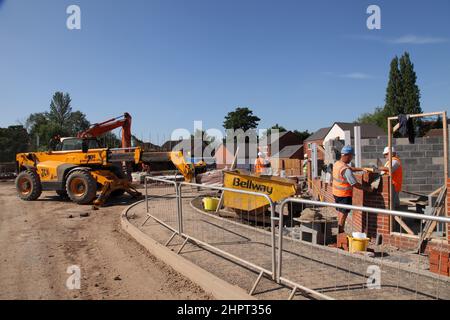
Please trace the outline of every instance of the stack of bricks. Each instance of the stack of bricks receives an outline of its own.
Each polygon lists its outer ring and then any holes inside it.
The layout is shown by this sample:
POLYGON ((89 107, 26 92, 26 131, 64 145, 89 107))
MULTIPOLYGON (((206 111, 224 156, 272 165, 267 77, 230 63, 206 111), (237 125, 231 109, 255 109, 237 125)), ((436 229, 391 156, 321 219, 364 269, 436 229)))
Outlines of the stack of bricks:
POLYGON ((449 276, 450 262, 450 258, 449 251, 447 250, 441 250, 433 248, 431 248, 429 252, 429 259, 430 271, 437 274, 447 276, 449 276))
MULTIPOLYGON (((365 213, 360 211, 354 211, 352 216, 353 230, 360 232, 365 232, 368 236, 372 238, 376 237, 377 233, 382 234, 389 234, 390 230, 390 220, 389 216, 380 214, 365 213)), ((370 193, 359 190, 354 190, 353 204, 357 206, 361 206, 386 209, 389 209, 389 200, 388 196, 389 192, 389 179, 387 176, 383 176, 378 189, 374 192, 370 193)), ((358 182, 365 184, 370 184, 376 176, 371 173, 366 173, 363 175, 358 176, 358 182)))

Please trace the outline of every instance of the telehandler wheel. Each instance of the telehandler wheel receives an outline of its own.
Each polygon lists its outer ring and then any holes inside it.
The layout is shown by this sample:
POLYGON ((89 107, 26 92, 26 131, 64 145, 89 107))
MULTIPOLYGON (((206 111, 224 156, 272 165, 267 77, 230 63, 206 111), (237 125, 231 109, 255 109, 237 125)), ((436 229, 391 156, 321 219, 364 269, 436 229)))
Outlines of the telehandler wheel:
POLYGON ((15 184, 18 195, 22 200, 31 201, 35 200, 39 198, 42 192, 42 188, 39 176, 35 171, 30 170, 26 170, 21 172, 17 177, 15 181, 15 184))
POLYGON ((74 202, 78 204, 88 204, 92 202, 96 198, 97 186, 96 182, 89 172, 80 170, 71 173, 68 177, 66 183, 66 187, 67 193, 70 199, 74 202))

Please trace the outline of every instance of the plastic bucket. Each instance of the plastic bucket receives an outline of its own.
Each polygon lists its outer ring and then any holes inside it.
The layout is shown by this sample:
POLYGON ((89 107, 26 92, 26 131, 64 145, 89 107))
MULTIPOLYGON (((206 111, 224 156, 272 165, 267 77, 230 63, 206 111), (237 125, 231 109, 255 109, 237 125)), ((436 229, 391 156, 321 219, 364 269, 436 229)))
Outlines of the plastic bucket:
POLYGON ((216 210, 219 203, 219 198, 210 197, 206 197, 202 199, 203 205, 205 210, 210 211, 214 211, 216 210))
POLYGON ((367 251, 367 248, 370 240, 371 239, 367 238, 360 239, 349 236, 347 236, 349 244, 349 252, 353 253, 363 251, 367 251))
POLYGON ((141 174, 138 172, 135 172, 131 173, 132 178, 132 182, 135 183, 140 183, 141 174))

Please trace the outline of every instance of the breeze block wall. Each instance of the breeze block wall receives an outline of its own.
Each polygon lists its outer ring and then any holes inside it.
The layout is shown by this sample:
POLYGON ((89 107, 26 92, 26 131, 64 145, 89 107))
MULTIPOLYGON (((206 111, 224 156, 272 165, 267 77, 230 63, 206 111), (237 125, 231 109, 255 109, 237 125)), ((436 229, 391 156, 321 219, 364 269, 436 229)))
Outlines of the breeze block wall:
MULTIPOLYGON (((444 175, 443 137, 439 136, 430 137, 416 138, 414 144, 410 144, 407 138, 397 138, 393 139, 393 145, 402 162, 404 175, 403 184, 403 190, 407 191, 427 194, 441 187, 446 183, 444 175)), ((382 153, 388 142, 387 136, 374 139, 361 139, 362 165, 365 166, 376 165, 379 158, 384 164, 385 161, 382 153)))

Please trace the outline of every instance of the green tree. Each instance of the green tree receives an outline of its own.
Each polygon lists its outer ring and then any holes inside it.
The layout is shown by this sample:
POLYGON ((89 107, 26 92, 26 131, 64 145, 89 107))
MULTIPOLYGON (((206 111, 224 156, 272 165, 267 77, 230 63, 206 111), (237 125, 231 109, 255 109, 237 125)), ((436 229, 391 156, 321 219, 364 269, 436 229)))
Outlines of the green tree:
POLYGON ((386 108, 380 107, 375 108, 375 109, 373 113, 365 113, 360 116, 357 120, 356 122, 358 123, 367 124, 374 124, 378 126, 383 129, 386 133, 387 131, 387 117, 388 117, 387 113, 386 108))
POLYGON ((223 125, 225 129, 242 129, 244 132, 248 130, 257 128, 260 118, 254 115, 253 116, 253 111, 246 107, 241 108, 239 107, 233 111, 228 113, 224 121, 223 125))
POLYGON ((312 133, 311 133, 307 130, 303 131, 295 130, 292 132, 297 135, 301 140, 302 142, 308 138, 312 133))
POLYGON ((20 125, 16 126, 10 126, 7 128, 0 128, 0 148, 3 152, 0 152, 0 162, 11 162, 15 161, 15 157, 17 153, 25 152, 29 151, 29 146, 30 138, 26 130, 23 126, 20 125))
POLYGON ((68 93, 56 92, 53 96, 50 104, 50 108, 48 112, 34 113, 29 116, 26 121, 26 127, 29 133, 32 145, 32 149, 44 150, 48 149, 48 143, 52 137, 56 135, 65 136, 76 136, 78 132, 84 131, 89 128, 90 124, 85 115, 79 111, 72 111, 70 95, 68 93))
MULTIPOLYGON (((373 113, 367 113, 363 114, 358 118, 357 122, 364 123, 369 123, 377 125, 382 128, 387 132, 387 117, 396 116, 400 114, 418 114, 423 112, 420 106, 420 91, 416 83, 417 76, 414 70, 414 66, 411 61, 409 53, 405 52, 400 59, 396 56, 391 60, 388 84, 386 89, 385 106, 376 108, 373 113)), ((424 133, 424 126, 421 120, 414 119, 415 125, 421 135, 424 133)))
MULTIPOLYGON (((400 60, 400 73, 402 81, 402 100, 404 107, 404 113, 409 114, 419 114, 423 112, 420 103, 420 91, 416 83, 417 79, 416 74, 414 70, 414 66, 410 59, 409 53, 406 51, 400 60)), ((417 129, 420 135, 423 135, 425 130, 422 119, 414 119, 414 125, 417 129)))
POLYGON ((273 130, 278 130, 279 133, 283 132, 287 132, 287 129, 285 127, 281 126, 277 123, 270 128, 265 130, 263 134, 263 136, 270 136, 273 130))
POLYGON ((390 66, 389 78, 388 85, 386 91, 385 103, 385 107, 386 116, 392 116, 404 113, 405 112, 404 108, 403 89, 401 76, 399 68, 399 60, 396 55, 392 60, 390 66))
POLYGON ((199 139, 201 140, 207 145, 215 141, 215 137, 213 136, 209 136, 206 132, 205 130, 196 129, 194 133, 195 134, 191 134, 191 139, 199 139))

